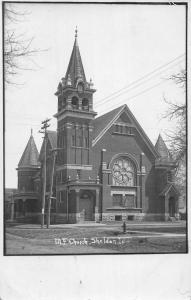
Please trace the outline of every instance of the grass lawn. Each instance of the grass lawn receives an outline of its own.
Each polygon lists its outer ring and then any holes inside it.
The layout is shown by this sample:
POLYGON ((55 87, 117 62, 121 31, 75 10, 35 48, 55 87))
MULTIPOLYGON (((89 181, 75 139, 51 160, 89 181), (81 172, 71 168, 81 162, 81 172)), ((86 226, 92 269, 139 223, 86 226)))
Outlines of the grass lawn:
POLYGON ((88 254, 125 253, 186 253, 186 244, 185 227, 179 226, 154 227, 150 226, 144 227, 133 226, 133 228, 127 228, 127 233, 123 234, 121 226, 104 225, 106 226, 95 226, 90 227, 86 226, 59 228, 42 229, 40 228, 9 227, 6 228, 5 248, 5 254, 11 255, 24 254, 28 255, 33 254, 88 254))

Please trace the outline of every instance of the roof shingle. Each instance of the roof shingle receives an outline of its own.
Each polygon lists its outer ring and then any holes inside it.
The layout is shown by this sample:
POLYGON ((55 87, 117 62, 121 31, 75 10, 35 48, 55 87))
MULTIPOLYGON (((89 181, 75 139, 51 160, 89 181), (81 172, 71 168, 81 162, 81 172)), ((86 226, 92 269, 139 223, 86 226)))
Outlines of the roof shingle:
POLYGON ((155 145, 155 148, 157 152, 160 156, 160 157, 165 158, 170 158, 170 153, 163 139, 159 133, 159 136, 155 145))
POLYGON ((52 149, 56 148, 57 146, 57 132, 55 131, 47 131, 48 138, 50 142, 52 149))
POLYGON ((76 82, 76 80, 80 78, 85 84, 86 80, 85 74, 84 70, 81 57, 77 40, 77 36, 76 35, 72 52, 69 63, 67 71, 65 77, 66 81, 70 79, 71 81, 72 86, 75 86, 76 82))
POLYGON ((39 165, 39 160, 38 162, 39 156, 39 154, 33 137, 31 133, 31 135, 30 138, 24 151, 18 165, 19 168, 28 167, 38 167, 39 165))

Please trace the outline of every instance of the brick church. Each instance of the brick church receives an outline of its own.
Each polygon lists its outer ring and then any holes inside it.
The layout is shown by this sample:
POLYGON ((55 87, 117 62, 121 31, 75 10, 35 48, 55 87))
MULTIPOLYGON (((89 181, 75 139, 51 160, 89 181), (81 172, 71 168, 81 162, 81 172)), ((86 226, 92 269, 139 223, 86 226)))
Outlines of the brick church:
POLYGON ((119 107, 97 118, 93 106, 93 95, 96 91, 91 80, 87 82, 77 40, 77 30, 73 48, 66 74, 59 84, 55 94, 58 100, 58 109, 54 116, 57 120, 57 131, 48 131, 48 130, 39 154, 32 133, 17 168, 18 174, 18 190, 13 194, 12 209, 12 219, 19 221, 32 222, 40 222, 42 207, 43 192, 46 188, 45 216, 47 212, 47 200, 51 196, 51 223, 75 223, 87 221, 103 222, 107 221, 140 220, 166 220, 179 217, 178 204, 179 194, 173 182, 176 165, 172 158, 166 145, 160 135, 155 146, 152 143, 126 104, 119 107), (46 186, 44 184, 45 164, 46 162, 46 186))

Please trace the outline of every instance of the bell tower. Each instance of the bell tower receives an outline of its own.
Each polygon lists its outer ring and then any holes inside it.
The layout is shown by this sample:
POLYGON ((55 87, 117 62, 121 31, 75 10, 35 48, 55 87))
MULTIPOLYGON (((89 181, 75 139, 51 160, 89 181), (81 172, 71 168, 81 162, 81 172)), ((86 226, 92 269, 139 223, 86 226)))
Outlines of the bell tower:
POLYGON ((84 180, 91 176, 92 165, 91 167, 92 157, 92 133, 93 129, 92 122, 96 114, 93 109, 93 94, 96 90, 93 88, 93 84, 91 79, 87 82, 78 45, 77 36, 77 28, 75 31, 75 39, 72 52, 66 74, 59 84, 55 94, 58 98, 58 109, 56 114, 54 115, 57 119, 57 147, 59 148, 57 156, 57 177, 59 182, 66 182, 68 178, 74 179, 78 176, 83 177, 84 180))

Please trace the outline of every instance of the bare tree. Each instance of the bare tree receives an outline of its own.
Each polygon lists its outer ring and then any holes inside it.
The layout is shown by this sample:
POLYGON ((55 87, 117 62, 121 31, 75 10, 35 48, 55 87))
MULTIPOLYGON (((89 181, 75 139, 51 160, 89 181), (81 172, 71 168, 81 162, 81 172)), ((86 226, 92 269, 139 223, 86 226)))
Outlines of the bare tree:
MULTIPOLYGON (((173 103, 169 101, 164 97, 164 101, 168 104, 168 109, 166 113, 165 112, 164 117, 169 119, 170 120, 175 119, 176 121, 176 126, 174 130, 166 133, 167 139, 169 143, 172 154, 175 159, 178 163, 185 159, 186 153, 186 103, 173 103)), ((185 90, 186 82, 186 70, 182 70, 178 73, 173 75, 168 79, 174 80, 173 81, 185 90)))
MULTIPOLYGON (((186 102, 173 103, 164 98, 164 101, 168 104, 168 108, 166 113, 165 113, 164 117, 170 120, 175 119, 176 121, 176 125, 174 131, 166 132, 167 141, 169 142, 170 150, 173 156, 177 163, 177 166, 175 178, 175 183, 180 193, 183 202, 185 207, 186 191, 186 153, 187 149, 186 124, 186 102)), ((185 92, 186 84, 186 71, 182 70, 178 73, 173 75, 168 79, 172 80, 182 88, 183 88, 185 92)))
POLYGON ((20 74, 24 70, 28 70, 35 69, 31 66, 31 62, 34 66, 35 62, 32 59, 33 56, 43 50, 33 48, 32 44, 34 37, 30 38, 27 38, 25 33, 17 33, 17 25, 25 21, 26 16, 30 13, 26 11, 20 12, 17 7, 13 4, 9 3, 3 3, 4 10, 4 52, 3 50, 4 58, 4 73, 5 83, 9 85, 13 84, 17 84, 16 76, 20 74))

